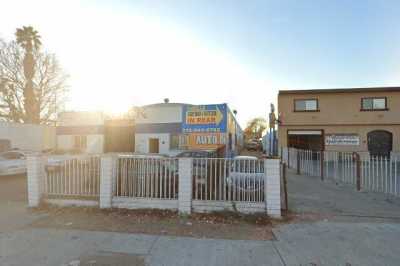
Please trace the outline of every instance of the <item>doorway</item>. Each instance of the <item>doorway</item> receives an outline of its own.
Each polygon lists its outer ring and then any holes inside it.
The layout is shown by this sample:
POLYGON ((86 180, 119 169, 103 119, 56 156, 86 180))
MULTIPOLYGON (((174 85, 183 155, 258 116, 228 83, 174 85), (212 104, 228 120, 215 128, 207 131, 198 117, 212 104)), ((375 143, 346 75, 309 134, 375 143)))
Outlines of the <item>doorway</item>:
POLYGON ((104 135, 105 140, 104 142, 105 152, 127 152, 132 153, 135 149, 135 129, 133 120, 117 119, 112 120, 106 120, 105 123, 105 137, 104 135))
POLYGON ((323 132, 319 130, 315 130, 310 131, 304 130, 289 130, 288 133, 288 147, 290 147, 298 149, 308 150, 319 151, 324 150, 323 136, 323 132))
POLYGON ((149 153, 159 153, 159 139, 157 138, 150 138, 149 141, 149 153))
POLYGON ((0 152, 2 152, 7 151, 11 149, 11 141, 8 139, 0 139, 0 152))
POLYGON ((389 157, 392 150, 392 133, 388 131, 382 130, 375 130, 373 131, 372 131, 367 134, 368 144, 368 152, 369 150, 371 156, 384 156, 389 157))

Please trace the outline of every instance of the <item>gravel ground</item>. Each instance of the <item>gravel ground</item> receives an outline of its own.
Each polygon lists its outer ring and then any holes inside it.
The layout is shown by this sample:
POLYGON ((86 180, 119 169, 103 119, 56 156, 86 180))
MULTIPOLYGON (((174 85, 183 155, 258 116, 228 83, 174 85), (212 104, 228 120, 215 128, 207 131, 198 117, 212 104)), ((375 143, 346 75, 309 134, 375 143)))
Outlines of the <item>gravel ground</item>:
POLYGON ((13 202, 20 202, 27 203, 27 180, 26 175, 12 175, 8 176, 0 176, 0 203, 13 202))

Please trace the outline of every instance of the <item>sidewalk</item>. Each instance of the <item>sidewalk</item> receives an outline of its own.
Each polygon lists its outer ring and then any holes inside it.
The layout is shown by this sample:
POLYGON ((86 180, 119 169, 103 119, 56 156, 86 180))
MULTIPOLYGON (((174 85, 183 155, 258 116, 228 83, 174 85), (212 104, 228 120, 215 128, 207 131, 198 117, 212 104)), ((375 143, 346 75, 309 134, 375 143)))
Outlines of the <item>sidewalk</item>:
MULTIPOLYGON (((61 228, 52 230, 51 226, 38 228, 33 225, 50 214, 39 214, 26 209, 26 203, 21 200, 9 201, 4 199, 0 205, 0 266, 16 265, 21 266, 52 266, 71 265, 75 266, 126 265, 230 265, 234 266, 245 265, 362 265, 400 265, 399 247, 400 231, 400 220, 394 217, 400 214, 398 200, 374 193, 358 193, 348 186, 338 186, 329 182, 322 182, 317 179, 290 174, 288 178, 290 206, 300 214, 304 213, 305 219, 297 219, 290 224, 282 225, 273 229, 273 240, 266 241, 213 239, 109 232, 105 228, 99 231, 77 230, 61 228), (321 215, 320 219, 306 218, 309 213, 321 215)), ((73 222, 79 222, 77 217, 73 222)))
POLYGON ((378 223, 342 223, 318 222, 311 224, 292 224, 283 226, 275 231, 277 239, 273 241, 253 241, 233 240, 199 239, 180 237, 128 234, 105 232, 94 232, 75 230, 34 229, 23 230, 0 234, 0 265, 4 266, 13 265, 44 265, 54 266, 59 265, 189 265, 337 265, 399 265, 398 242, 400 235, 400 224, 378 223))
MULTIPOLYGON (((124 256, 136 260, 137 265, 282 265, 279 258, 270 241, 243 241, 200 239, 178 237, 115 233, 105 232, 94 232, 74 230, 30 229, 0 235, 0 265, 4 266, 9 265, 79 265, 74 263, 88 258, 92 260, 108 258, 113 264, 124 256)), ((106 265, 97 260, 98 265, 106 265)), ((91 265, 81 263, 80 265, 91 265)), ((122 265, 132 265, 127 263, 122 265)))

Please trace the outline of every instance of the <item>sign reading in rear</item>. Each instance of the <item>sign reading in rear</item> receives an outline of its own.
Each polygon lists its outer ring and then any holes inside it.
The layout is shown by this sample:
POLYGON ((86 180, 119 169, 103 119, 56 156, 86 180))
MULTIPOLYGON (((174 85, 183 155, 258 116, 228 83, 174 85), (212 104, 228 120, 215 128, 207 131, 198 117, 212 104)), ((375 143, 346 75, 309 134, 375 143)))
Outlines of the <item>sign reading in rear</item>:
POLYGON ((325 135, 325 145, 333 145, 352 146, 356 146, 360 145, 360 139, 359 135, 355 134, 332 134, 328 135, 325 135))
POLYGON ((226 132, 227 122, 227 108, 226 104, 220 104, 216 105, 208 105, 186 106, 183 107, 183 114, 182 133, 198 133, 211 132, 215 133, 226 132))

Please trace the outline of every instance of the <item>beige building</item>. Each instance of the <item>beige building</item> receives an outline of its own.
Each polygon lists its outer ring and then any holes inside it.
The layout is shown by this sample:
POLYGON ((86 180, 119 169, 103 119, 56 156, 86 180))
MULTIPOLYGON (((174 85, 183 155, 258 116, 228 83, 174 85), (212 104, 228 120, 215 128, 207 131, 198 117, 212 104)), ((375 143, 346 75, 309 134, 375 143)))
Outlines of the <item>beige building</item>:
POLYGON ((368 151, 372 154, 387 155, 392 151, 400 152, 400 87, 385 87, 381 88, 326 89, 322 90, 280 90, 278 98, 279 128, 278 126, 279 147, 293 147, 305 149, 320 150, 353 151, 368 151))

